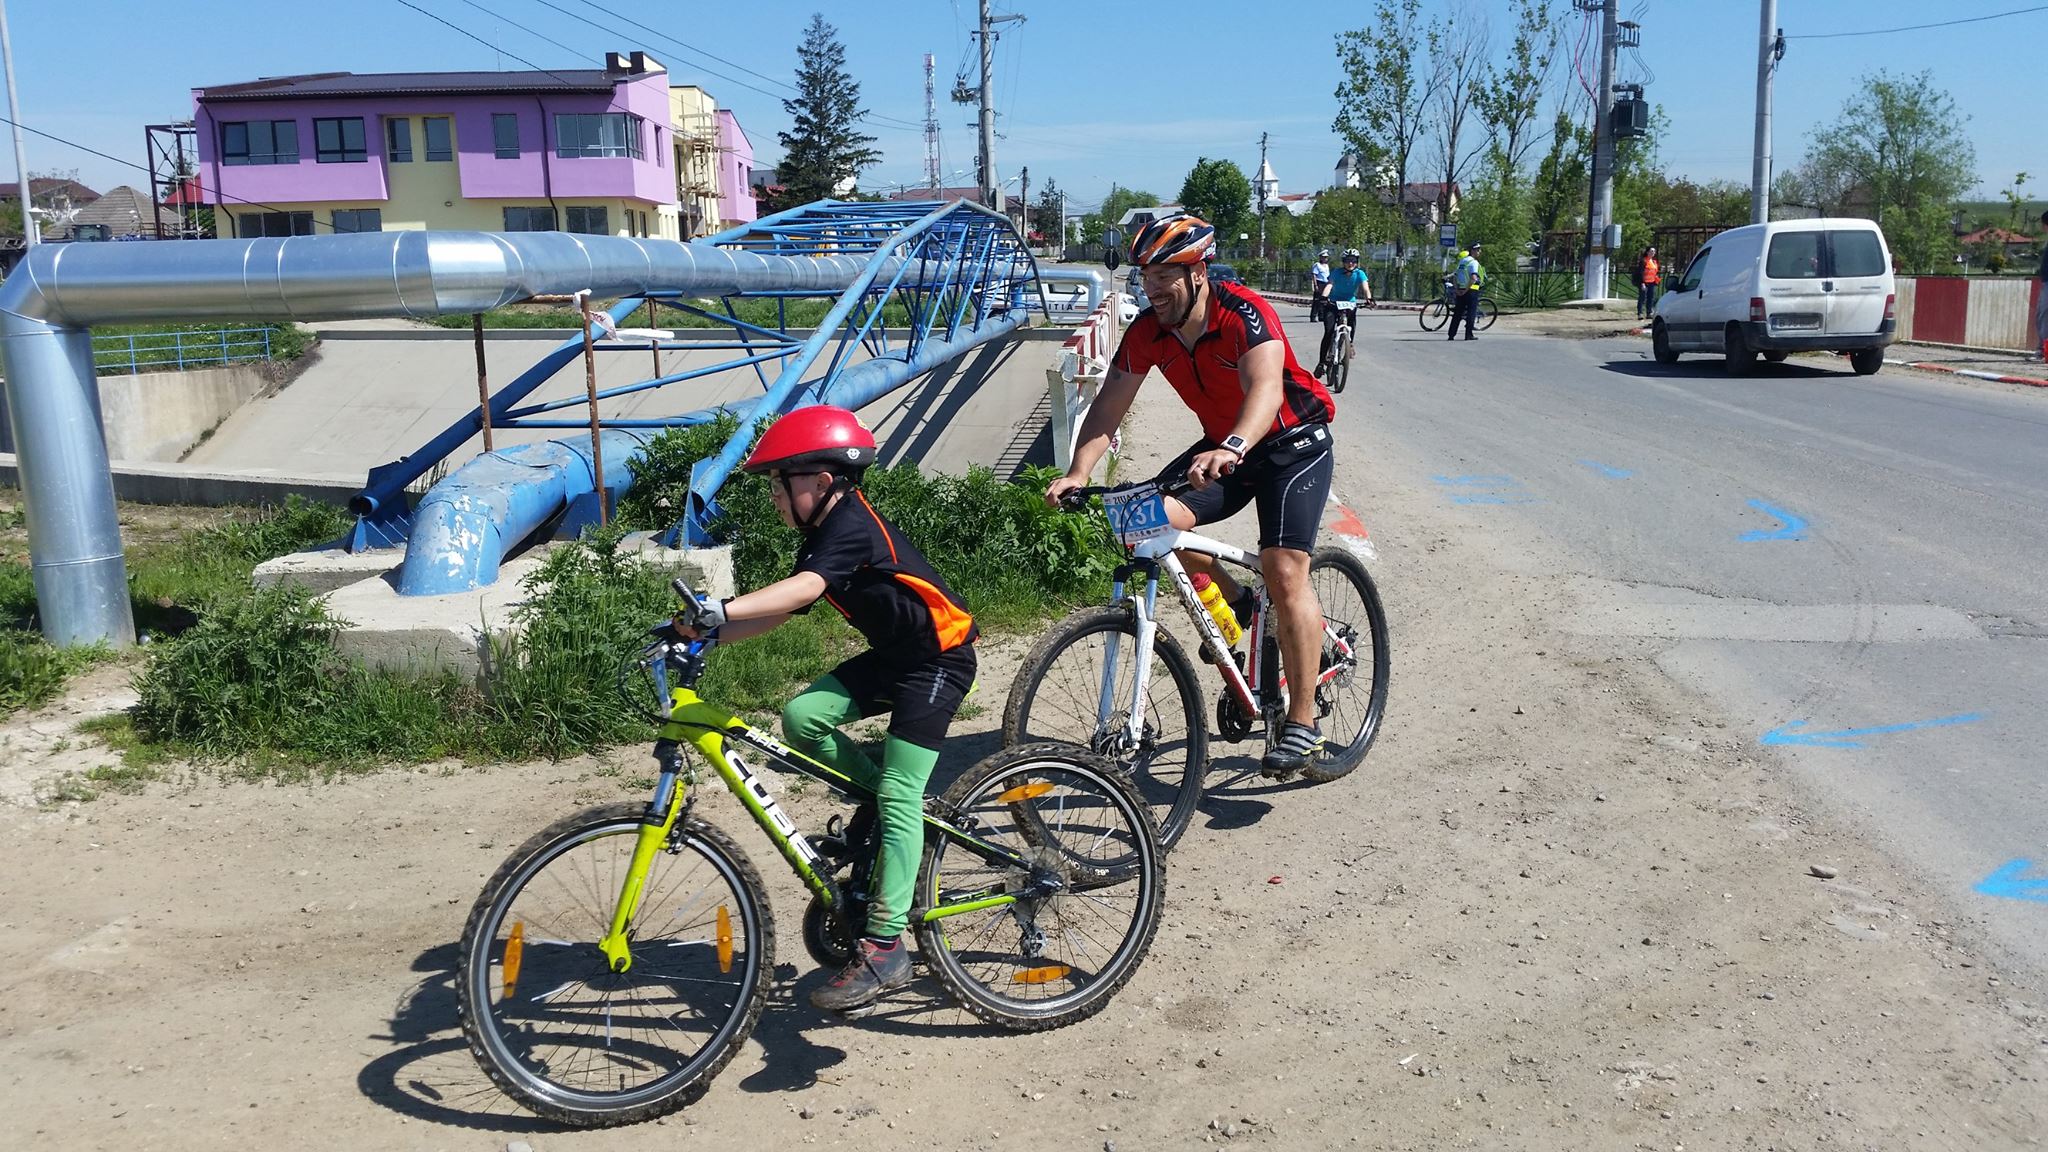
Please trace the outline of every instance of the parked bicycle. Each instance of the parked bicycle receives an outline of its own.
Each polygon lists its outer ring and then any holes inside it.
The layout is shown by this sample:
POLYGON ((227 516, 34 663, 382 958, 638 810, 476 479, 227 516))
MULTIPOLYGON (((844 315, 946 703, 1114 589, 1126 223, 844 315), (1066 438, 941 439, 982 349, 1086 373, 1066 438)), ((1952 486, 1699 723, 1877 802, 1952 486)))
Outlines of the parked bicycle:
MULTIPOLYGON (((1447 278, 1443 282, 1442 296, 1426 304, 1418 314, 1419 323, 1424 330, 1433 332, 1441 329, 1449 318, 1455 306, 1456 289, 1453 281, 1447 278)), ((1481 331, 1490 329, 1498 315, 1498 308, 1491 296, 1482 290, 1476 308, 1476 327, 1481 331)))
MULTIPOLYGON (((1275 740, 1287 713, 1288 695, 1267 591, 1258 584, 1244 652, 1235 651, 1199 596, 1175 550, 1197 552, 1257 575, 1260 557, 1216 540, 1170 527, 1163 498, 1189 488, 1183 481, 1075 489, 1062 503, 1077 512, 1096 496, 1128 558, 1115 572, 1110 605, 1075 612, 1040 640, 1023 660, 1007 701, 1003 731, 1006 744, 1024 747, 1053 735, 1081 739, 1128 776, 1155 812, 1163 844, 1171 847, 1185 831, 1203 794, 1208 758, 1208 704, 1196 671, 1179 642, 1154 619, 1161 572, 1168 574, 1200 641, 1202 658, 1217 667, 1226 687, 1213 706, 1219 737, 1225 741, 1275 740)), ((1314 688, 1319 721, 1327 734, 1325 749, 1302 774, 1318 783, 1343 778, 1363 760, 1380 727, 1388 685, 1388 634, 1382 603, 1363 563, 1348 549, 1323 546, 1310 557, 1310 580, 1324 613, 1321 664, 1314 688)))
MULTIPOLYGON (((654 750, 658 773, 650 799, 589 809, 552 824, 514 851, 485 885, 463 928, 457 983, 462 1028, 472 1054, 500 1089, 540 1116, 578 1126, 609 1126, 655 1118, 684 1105, 739 1051, 765 1007, 774 970, 775 923, 762 877, 730 836, 696 814, 698 772, 684 745, 694 747, 813 894, 802 923, 805 946, 828 969, 846 964, 866 915, 868 877, 879 835, 872 792, 699 696, 696 689, 716 639, 686 640, 680 628, 702 624, 700 599, 678 580, 683 606, 621 674, 621 687, 662 726, 654 750), (806 774, 861 805, 850 824, 833 820, 814 845, 782 811, 740 749, 780 771, 806 774)), ((1136 971, 1155 934, 1163 901, 1164 849, 1148 808, 1116 769, 1073 745, 1035 744, 1006 749, 968 768, 940 798, 926 801, 926 842, 911 916, 921 960, 961 1006, 989 1024, 1024 1032, 1064 1026, 1097 1013, 1136 971)))

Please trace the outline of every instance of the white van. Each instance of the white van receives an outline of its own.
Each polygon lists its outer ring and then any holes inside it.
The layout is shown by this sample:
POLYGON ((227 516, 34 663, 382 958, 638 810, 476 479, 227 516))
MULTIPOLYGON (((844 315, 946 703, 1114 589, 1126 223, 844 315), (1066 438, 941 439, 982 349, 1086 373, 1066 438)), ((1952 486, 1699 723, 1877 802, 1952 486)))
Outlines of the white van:
POLYGON ((1651 330, 1656 361, 1670 365, 1685 351, 1723 354, 1730 375, 1747 375, 1759 353, 1775 363, 1794 351, 1825 350, 1847 354, 1856 374, 1877 373, 1895 333, 1895 285, 1888 248, 1877 224, 1863 219, 1835 218, 1753 224, 1718 234, 1694 256, 1680 281, 1659 300, 1651 330))

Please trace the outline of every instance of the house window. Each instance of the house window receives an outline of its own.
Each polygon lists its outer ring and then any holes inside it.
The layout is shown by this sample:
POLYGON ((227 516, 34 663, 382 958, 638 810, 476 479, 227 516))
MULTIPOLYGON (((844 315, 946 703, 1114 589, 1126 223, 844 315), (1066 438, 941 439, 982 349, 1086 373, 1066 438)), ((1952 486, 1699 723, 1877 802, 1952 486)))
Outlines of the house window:
POLYGON ((413 161, 411 122, 408 118, 389 118, 385 120, 387 151, 387 159, 393 163, 404 163, 413 161))
POLYGON ((654 130, 654 155, 657 166, 665 166, 665 160, 666 152, 664 144, 664 130, 658 126, 654 130))
POLYGON ((314 221, 312 212, 266 212, 243 214, 237 217, 238 237, 243 238, 283 237, 314 234, 314 221))
POLYGON ((602 235, 609 235, 608 211, 606 207, 581 207, 573 206, 566 209, 566 232, 602 235))
POLYGON ((295 164, 299 162, 296 122, 291 120, 227 122, 221 123, 221 142, 222 164, 230 166, 286 164, 295 164))
POLYGON ((316 118, 313 122, 316 140, 316 160, 320 163, 364 163, 367 158, 364 120, 359 117, 346 118, 316 118))
POLYGON ((358 209, 356 210, 334 210, 333 215, 333 230, 336 234, 381 232, 381 209, 358 209))
POLYGON ((521 155, 518 126, 518 118, 516 114, 495 113, 492 118, 496 159, 517 159, 521 155))
POLYGON ((556 114, 557 156, 563 158, 629 157, 635 159, 644 159, 643 137, 644 121, 641 117, 624 113, 556 114))
POLYGON ((503 208, 504 231, 510 232, 533 231, 556 231, 555 213, 552 207, 508 207, 503 208))
POLYGON ((422 117, 422 125, 425 142, 425 161, 448 161, 453 159, 453 149, 451 123, 448 117, 422 117))

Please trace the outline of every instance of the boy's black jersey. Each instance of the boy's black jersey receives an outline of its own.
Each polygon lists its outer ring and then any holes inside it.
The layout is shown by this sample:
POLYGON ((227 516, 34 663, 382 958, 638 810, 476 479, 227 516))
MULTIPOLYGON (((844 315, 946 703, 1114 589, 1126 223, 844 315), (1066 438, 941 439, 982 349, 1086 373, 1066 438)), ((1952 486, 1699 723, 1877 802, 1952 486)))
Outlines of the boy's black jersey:
POLYGON ((855 488, 847 492, 804 539, 796 558, 795 572, 814 572, 826 581, 825 597, 889 663, 905 667, 922 664, 945 652, 973 643, 979 636, 973 619, 917 549, 871 507, 864 494, 855 488))

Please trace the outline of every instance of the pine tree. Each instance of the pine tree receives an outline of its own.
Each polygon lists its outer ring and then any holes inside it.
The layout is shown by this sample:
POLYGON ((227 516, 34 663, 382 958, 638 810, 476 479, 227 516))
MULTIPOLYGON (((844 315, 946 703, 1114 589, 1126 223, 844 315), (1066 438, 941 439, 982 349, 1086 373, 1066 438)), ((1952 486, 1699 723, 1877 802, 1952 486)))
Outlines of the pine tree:
POLYGON ((776 181, 784 187, 779 206, 791 207, 834 196, 841 183, 880 160, 880 153, 871 147, 877 138, 858 132, 856 124, 865 111, 860 106, 859 85, 846 73, 844 48, 837 39, 837 29, 815 13, 799 48, 799 62, 796 72, 797 97, 783 100, 784 109, 792 117, 792 128, 777 135, 786 155, 777 168, 776 181))

